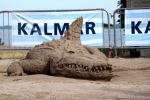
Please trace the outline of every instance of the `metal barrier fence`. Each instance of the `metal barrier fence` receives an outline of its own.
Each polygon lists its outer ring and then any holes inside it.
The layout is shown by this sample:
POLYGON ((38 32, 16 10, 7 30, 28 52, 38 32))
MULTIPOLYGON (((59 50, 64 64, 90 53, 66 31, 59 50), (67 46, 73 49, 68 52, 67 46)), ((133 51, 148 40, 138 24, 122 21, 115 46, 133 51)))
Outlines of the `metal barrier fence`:
POLYGON ((114 32, 114 46, 113 46, 115 54, 113 55, 117 56, 118 55, 118 51, 116 50, 121 49, 123 50, 124 49, 148 49, 150 48, 150 44, 149 46, 129 46, 125 45, 125 11, 128 10, 132 10, 130 11, 135 10, 139 10, 150 9, 150 7, 145 7, 147 8, 120 8, 115 10, 113 14, 113 18, 114 32), (124 21, 122 21, 121 17, 124 16, 124 21), (120 17, 115 17, 118 16, 120 17), (120 22, 117 22, 118 21, 120 22))
POLYGON ((102 18, 102 22, 103 30, 102 28, 103 38, 103 44, 102 46, 98 46, 98 48, 113 48, 115 53, 114 55, 117 56, 118 52, 117 50, 120 49, 122 50, 127 49, 149 49, 150 47, 150 46, 129 46, 125 45, 125 27, 120 26, 122 25, 126 22, 121 20, 123 19, 118 19, 120 18, 116 16, 120 16, 118 15, 123 14, 125 15, 125 11, 128 10, 135 10, 150 9, 150 7, 145 7, 147 8, 124 8, 116 9, 113 14, 113 25, 114 26, 110 27, 110 13, 109 13, 104 9, 99 9, 101 8, 95 9, 88 9, 64 10, 24 10, 6 11, 0 11, 0 45, 4 43, 4 46, 0 46, 0 50, 4 50, 21 49, 19 50, 28 49, 32 49, 30 48, 23 47, 21 48, 12 47, 12 26, 10 22, 10 14, 15 13, 37 13, 54 12, 72 12, 89 11, 101 11, 102 18), (117 20, 120 20, 120 23, 117 22, 117 20))
POLYGON ((103 34, 103 43, 102 47, 99 48, 107 48, 111 47, 113 43, 113 39, 111 39, 112 35, 112 30, 110 28, 110 16, 108 12, 104 9, 97 8, 99 9, 79 9, 73 10, 75 9, 71 10, 22 10, 6 11, 0 11, 0 35, 1 41, 0 41, 1 43, 4 42, 4 46, 1 46, 0 50, 1 49, 6 49, 6 47, 10 49, 13 48, 12 45, 12 26, 10 22, 10 14, 13 13, 37 13, 52 12, 70 12, 85 11, 97 11, 95 10, 101 11, 102 16, 103 34), (107 26, 105 27, 104 28, 104 23, 107 26))

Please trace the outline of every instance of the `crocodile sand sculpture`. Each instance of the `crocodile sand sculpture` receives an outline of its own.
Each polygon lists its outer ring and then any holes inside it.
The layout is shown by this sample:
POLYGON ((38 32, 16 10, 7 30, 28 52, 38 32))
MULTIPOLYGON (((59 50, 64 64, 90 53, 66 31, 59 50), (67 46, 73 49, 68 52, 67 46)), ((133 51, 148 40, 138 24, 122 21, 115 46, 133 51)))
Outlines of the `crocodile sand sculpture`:
POLYGON ((80 34, 82 27, 83 19, 82 17, 77 19, 70 25, 70 26, 68 30, 64 32, 64 36, 61 37, 60 40, 54 40, 50 42, 41 44, 36 46, 28 52, 25 58, 25 59, 15 62, 14 62, 9 66, 7 70, 8 76, 20 76, 28 74, 28 75, 35 74, 45 74, 57 76, 61 76, 77 78, 88 79, 96 80, 99 79, 103 79, 110 80, 112 77, 112 69, 110 64, 108 64, 106 56, 95 47, 86 46, 82 46, 81 43, 80 38, 80 34))

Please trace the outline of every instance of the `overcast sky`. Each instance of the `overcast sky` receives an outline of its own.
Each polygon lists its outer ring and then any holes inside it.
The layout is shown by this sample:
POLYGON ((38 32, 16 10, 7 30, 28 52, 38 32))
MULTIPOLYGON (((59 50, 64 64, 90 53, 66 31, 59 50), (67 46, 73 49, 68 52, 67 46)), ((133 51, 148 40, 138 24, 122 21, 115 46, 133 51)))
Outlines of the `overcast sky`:
POLYGON ((76 9, 93 8, 103 8, 107 10, 108 12, 113 13, 113 12, 117 7, 117 0, 0 0, 0 10, 49 10, 66 9, 76 9))

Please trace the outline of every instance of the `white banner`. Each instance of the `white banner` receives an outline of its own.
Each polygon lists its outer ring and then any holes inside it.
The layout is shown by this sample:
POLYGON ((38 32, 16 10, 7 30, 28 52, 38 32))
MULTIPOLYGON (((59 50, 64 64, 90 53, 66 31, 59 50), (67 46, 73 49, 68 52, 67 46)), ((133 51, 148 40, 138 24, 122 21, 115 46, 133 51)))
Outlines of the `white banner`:
POLYGON ((102 15, 101 11, 78 11, 74 12, 49 12, 29 13, 12 13, 11 15, 12 21, 11 19, 12 25, 12 46, 32 47, 38 44, 42 44, 41 43, 50 41, 55 39, 59 39, 61 35, 63 35, 64 32, 75 19, 80 17, 82 16, 84 21, 83 24, 83 28, 81 34, 81 41, 83 45, 98 46, 102 46, 103 44, 103 34, 102 15))
POLYGON ((150 46, 150 9, 145 9, 143 10, 126 10, 125 13, 125 45, 128 46, 150 46))

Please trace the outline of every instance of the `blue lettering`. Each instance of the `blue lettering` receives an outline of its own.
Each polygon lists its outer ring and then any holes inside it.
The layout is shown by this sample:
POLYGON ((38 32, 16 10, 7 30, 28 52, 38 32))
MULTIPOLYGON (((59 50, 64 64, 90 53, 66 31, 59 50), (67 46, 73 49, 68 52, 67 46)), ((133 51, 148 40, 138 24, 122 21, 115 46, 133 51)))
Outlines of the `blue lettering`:
POLYGON ((149 33, 147 32, 150 31, 150 22, 149 20, 146 28, 145 33, 149 33))
POLYGON ((131 23, 131 30, 132 34, 135 34, 135 29, 138 33, 142 33, 142 32, 139 28, 140 25, 142 21, 138 21, 135 25, 135 22, 133 20, 131 23))
MULTIPOLYGON (((38 24, 39 23, 33 23, 32 30, 31 28, 30 34, 26 33, 29 31, 26 31, 26 26, 27 28, 28 23, 22 23, 24 24, 18 23, 18 35, 23 35, 21 34, 28 35, 34 35, 36 33, 40 35, 42 35, 42 31, 41 30, 38 24)), ((63 35, 66 29, 67 31, 69 28, 69 23, 64 23, 61 28, 61 25, 58 23, 54 23, 54 30, 54 35, 63 35)), ((90 31, 92 34, 96 34, 96 33, 94 29, 95 27, 95 23, 93 22, 87 22, 85 23, 86 31, 85 29, 86 33, 84 34, 90 34, 90 31)), ((43 34, 48 35, 52 35, 53 33, 49 32, 48 31, 48 24, 46 23, 44 23, 43 30, 44 33, 43 34)), ((150 27, 150 21, 149 24, 147 27, 147 28, 146 32, 150 30, 149 25, 150 27)), ((81 29, 81 34, 82 36, 83 32, 81 29)), ((134 25, 137 26, 139 25, 134 25)))
POLYGON ((92 33, 92 34, 96 34, 94 29, 95 25, 95 23, 93 22, 86 22, 86 34, 89 34, 90 29, 92 33))
POLYGON ((44 23, 44 31, 45 35, 52 35, 52 33, 48 33, 47 24, 48 23, 44 23))
POLYGON ((40 28, 37 23, 34 23, 30 34, 31 35, 35 34, 33 33, 39 33, 37 34, 42 35, 40 28))
POLYGON ((64 23, 62 30, 61 29, 60 25, 58 24, 60 23, 54 23, 54 35, 58 35, 57 30, 57 28, 61 36, 62 34, 63 36, 64 31, 69 29, 69 23, 64 23))
POLYGON ((25 28, 27 24, 28 23, 23 23, 23 25, 20 24, 22 23, 18 23, 18 35, 22 35, 21 34, 23 31, 24 35, 28 35, 28 34, 25 30, 25 28))

